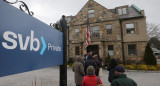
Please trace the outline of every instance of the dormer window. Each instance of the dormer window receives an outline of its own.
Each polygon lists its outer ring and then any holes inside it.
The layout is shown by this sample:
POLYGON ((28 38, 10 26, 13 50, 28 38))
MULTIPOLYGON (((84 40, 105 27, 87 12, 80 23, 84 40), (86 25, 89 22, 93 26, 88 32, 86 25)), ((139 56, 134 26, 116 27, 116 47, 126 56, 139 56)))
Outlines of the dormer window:
POLYGON ((88 10, 88 17, 90 18, 94 17, 94 10, 88 10))
POLYGON ((127 12, 126 8, 119 8, 118 10, 118 14, 121 15, 127 14, 127 12))
POLYGON ((122 9, 120 9, 122 8, 118 9, 118 14, 121 15, 122 15, 122 9))
POLYGON ((127 14, 126 9, 127 8, 123 8, 123 14, 127 14))

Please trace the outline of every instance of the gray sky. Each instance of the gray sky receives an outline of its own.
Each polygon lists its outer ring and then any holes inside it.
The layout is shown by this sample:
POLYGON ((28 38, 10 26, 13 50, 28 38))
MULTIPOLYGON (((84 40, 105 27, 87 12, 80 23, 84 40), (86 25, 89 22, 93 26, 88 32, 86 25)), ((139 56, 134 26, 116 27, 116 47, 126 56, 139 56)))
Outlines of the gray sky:
MULTIPOLYGON (((23 1, 26 3, 30 10, 34 12, 34 17, 35 17, 40 20, 49 25, 50 23, 54 23, 60 19, 62 15, 64 15, 68 16, 73 15, 73 16, 77 14, 80 10, 88 1, 89 0, 20 0, 23 1)), ((134 4, 141 9, 145 11, 145 14, 147 18, 147 22, 156 24, 160 24, 160 0, 93 0, 95 1, 107 8, 110 9, 112 9, 119 6, 128 5, 134 4)), ((19 6, 18 4, 14 4, 14 6, 19 6)), ((17 1, 15 0, 7 0, 10 1, 17 1)))

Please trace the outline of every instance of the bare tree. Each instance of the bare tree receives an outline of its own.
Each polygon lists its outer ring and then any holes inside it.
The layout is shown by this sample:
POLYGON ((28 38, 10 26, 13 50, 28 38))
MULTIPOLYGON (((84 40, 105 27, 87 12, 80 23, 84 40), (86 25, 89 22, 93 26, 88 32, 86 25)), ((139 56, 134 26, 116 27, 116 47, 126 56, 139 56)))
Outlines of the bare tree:
POLYGON ((147 26, 147 33, 149 37, 149 38, 156 37, 158 39, 160 39, 160 25, 159 27, 160 24, 157 25, 152 23, 148 23, 146 24, 147 26))

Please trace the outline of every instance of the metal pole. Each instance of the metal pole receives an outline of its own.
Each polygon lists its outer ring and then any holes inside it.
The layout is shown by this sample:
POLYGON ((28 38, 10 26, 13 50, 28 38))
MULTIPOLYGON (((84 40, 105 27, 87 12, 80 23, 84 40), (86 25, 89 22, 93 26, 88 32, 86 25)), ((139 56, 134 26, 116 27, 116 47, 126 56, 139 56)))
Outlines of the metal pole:
POLYGON ((60 86, 67 86, 67 23, 65 19, 65 16, 63 15, 61 20, 60 21, 61 26, 63 34, 63 65, 60 65, 60 86))

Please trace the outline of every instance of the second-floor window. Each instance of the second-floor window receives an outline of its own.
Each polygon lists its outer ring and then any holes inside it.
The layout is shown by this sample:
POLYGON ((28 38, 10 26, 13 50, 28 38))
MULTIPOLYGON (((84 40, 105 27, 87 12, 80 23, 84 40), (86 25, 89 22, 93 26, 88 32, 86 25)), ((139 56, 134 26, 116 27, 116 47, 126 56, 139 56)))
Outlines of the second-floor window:
POLYGON ((75 49, 75 55, 80 55, 80 50, 79 46, 76 46, 75 49))
POLYGON ((91 27, 91 32, 93 37, 99 37, 99 27, 97 26, 93 26, 95 27, 91 27))
POLYGON ((75 36, 79 36, 79 29, 75 29, 75 36))
POLYGON ((112 34, 112 25, 106 25, 107 34, 112 34))
POLYGON ((137 53, 136 48, 136 44, 128 44, 128 55, 136 55, 136 51, 137 53))
POLYGON ((135 33, 135 30, 134 23, 130 23, 126 24, 126 30, 127 34, 131 34, 135 33))
POLYGON ((113 45, 108 45, 108 51, 109 55, 114 55, 113 45))
POLYGON ((94 10, 88 10, 88 17, 90 18, 94 17, 94 10))

